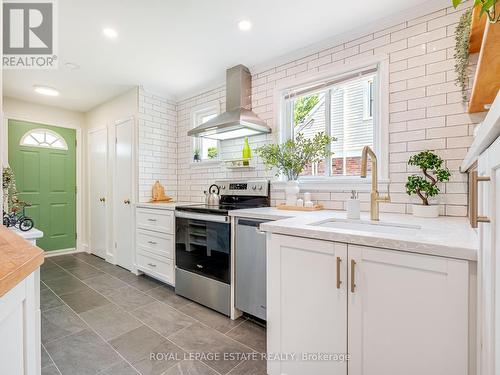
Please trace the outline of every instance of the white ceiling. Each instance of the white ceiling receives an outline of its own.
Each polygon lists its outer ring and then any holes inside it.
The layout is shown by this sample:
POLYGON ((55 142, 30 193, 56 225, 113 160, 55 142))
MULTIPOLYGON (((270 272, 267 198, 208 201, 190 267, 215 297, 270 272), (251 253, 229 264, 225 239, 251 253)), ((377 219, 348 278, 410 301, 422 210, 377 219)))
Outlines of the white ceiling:
POLYGON ((377 0, 359 1, 327 0, 176 0, 58 0, 59 24, 59 70, 4 70, 4 95, 79 111, 85 111, 135 85, 141 84, 159 94, 173 98, 183 97, 224 81, 226 68, 242 63, 250 67, 258 65, 293 51, 363 26, 426 2, 428 0, 377 0), (53 86, 62 92, 59 97, 43 97, 33 92, 33 84, 53 86), (106 25, 115 28, 120 36, 113 42, 103 37, 102 30, 106 25), (242 19, 252 20, 253 28, 250 32, 238 31, 237 22, 242 19), (67 61, 80 64, 80 70, 72 71, 63 66, 67 61))

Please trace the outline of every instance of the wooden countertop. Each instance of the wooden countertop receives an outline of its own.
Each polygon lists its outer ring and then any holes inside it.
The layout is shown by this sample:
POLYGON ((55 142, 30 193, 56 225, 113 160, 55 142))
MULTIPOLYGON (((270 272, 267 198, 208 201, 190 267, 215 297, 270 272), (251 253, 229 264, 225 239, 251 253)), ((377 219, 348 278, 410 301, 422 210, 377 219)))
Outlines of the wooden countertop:
POLYGON ((33 245, 2 225, 0 225, 0 297, 7 293, 21 281, 23 280, 40 266, 44 261, 44 251, 33 245))

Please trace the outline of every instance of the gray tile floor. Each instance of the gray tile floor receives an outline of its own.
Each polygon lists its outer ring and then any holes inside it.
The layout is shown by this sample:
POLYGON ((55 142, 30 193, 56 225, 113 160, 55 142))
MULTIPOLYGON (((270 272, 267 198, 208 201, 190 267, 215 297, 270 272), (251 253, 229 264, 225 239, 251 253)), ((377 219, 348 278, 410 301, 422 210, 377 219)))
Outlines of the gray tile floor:
POLYGON ((153 279, 143 276, 138 277, 120 267, 114 266, 93 255, 82 253, 47 258, 41 268, 42 350, 42 375, 130 375, 134 374, 153 375, 215 375, 219 374, 240 375, 266 375, 265 363, 258 354, 266 351, 265 329, 249 320, 243 319, 232 321, 223 315, 176 295, 173 289, 153 279), (151 360, 151 353, 161 353, 151 360))

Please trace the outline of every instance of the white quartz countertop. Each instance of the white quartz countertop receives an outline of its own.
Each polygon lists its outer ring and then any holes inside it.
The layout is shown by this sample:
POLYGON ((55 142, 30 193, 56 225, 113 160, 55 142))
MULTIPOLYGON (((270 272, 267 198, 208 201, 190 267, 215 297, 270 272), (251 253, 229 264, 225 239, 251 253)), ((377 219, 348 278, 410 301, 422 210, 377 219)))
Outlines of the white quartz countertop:
POLYGON ((43 232, 35 228, 30 229, 32 230, 26 231, 22 231, 16 227, 9 227, 8 229, 25 239, 28 240, 32 240, 40 238, 44 237, 43 236, 43 232))
MULTIPOLYGON (((230 216, 246 218, 250 218, 268 220, 276 220, 289 218, 304 214, 304 212, 296 211, 290 211, 280 210, 274 207, 260 207, 262 208, 242 209, 234 210, 229 212, 230 216)), ((309 212, 305 214, 310 214, 309 212)))
POLYGON ((189 202, 177 202, 157 203, 150 203, 146 202, 144 203, 138 203, 137 202, 136 207, 141 208, 150 208, 168 210, 175 210, 176 207, 182 205, 186 205, 195 204, 197 203, 189 202))
MULTIPOLYGON (((404 251, 432 255, 476 261, 479 244, 477 234, 470 226, 466 218, 444 217, 433 219, 415 217, 411 215, 393 214, 380 214, 380 224, 389 224, 413 226, 418 227, 408 233, 402 233, 405 231, 383 232, 345 228, 335 228, 310 225, 332 219, 346 220, 346 212, 329 210, 310 212, 278 210, 272 207, 237 210, 230 212, 230 216, 271 220, 275 220, 261 224, 260 229, 267 232, 309 238, 404 251)), ((369 223, 369 213, 361 213, 361 221, 369 223)))

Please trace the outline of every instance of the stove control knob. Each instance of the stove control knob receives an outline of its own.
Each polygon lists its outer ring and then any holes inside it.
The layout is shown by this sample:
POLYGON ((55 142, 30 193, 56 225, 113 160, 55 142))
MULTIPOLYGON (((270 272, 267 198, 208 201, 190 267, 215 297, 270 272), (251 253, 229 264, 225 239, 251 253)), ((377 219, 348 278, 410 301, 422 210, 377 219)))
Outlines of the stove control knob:
POLYGON ((257 188, 256 184, 255 186, 254 184, 252 187, 253 190, 256 190, 257 188))
POLYGON ((220 190, 225 190, 226 188, 225 184, 224 186, 223 184, 220 188, 222 189, 220 190))
POLYGON ((260 191, 264 188, 262 186, 261 184, 258 188, 260 191))

